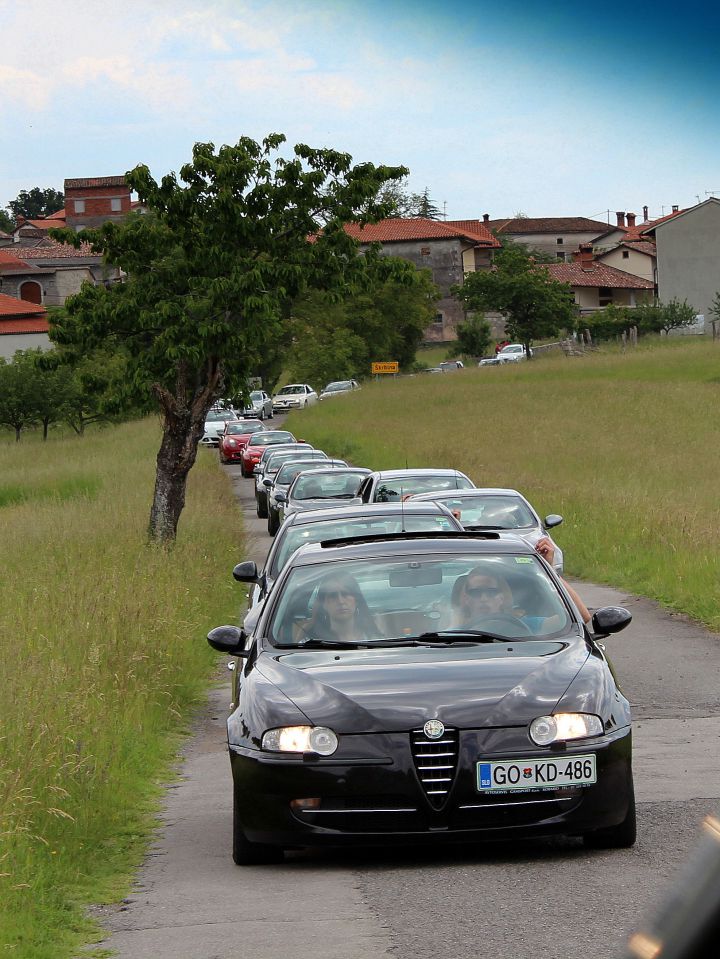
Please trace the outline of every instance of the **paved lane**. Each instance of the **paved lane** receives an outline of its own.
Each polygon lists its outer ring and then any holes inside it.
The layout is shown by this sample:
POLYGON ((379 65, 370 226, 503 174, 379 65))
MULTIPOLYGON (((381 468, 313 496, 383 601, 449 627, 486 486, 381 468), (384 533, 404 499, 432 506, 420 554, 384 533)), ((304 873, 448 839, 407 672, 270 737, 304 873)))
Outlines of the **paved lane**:
MULTIPOLYGON (((696 840, 703 815, 720 807, 720 638, 641 599, 603 587, 576 584, 590 607, 614 603, 631 608, 635 622, 606 644, 634 708, 639 841, 631 851, 589 852, 576 839, 441 849, 296 853, 282 866, 237 869, 230 860, 231 796, 224 727, 229 685, 223 675, 186 753, 182 781, 169 789, 162 829, 129 903, 100 912, 112 933, 106 944, 123 959, 301 959, 384 959, 478 959, 573 959, 617 956, 628 934, 664 890, 696 840)), ((260 560, 267 549, 266 521, 255 518, 252 481, 242 479, 238 467, 229 467, 253 540, 250 556, 260 560)))

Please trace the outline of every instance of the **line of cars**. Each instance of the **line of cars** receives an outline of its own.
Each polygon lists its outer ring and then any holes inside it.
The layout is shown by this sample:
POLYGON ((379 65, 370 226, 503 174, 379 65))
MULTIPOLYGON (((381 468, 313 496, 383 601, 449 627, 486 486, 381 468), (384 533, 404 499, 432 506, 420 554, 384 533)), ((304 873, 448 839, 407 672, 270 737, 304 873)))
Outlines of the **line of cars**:
POLYGON ((254 471, 258 516, 266 509, 273 542, 262 569, 253 560, 236 564, 233 578, 250 586, 249 607, 242 626, 217 626, 207 637, 213 647, 235 657, 228 740, 233 781, 233 858, 240 865, 281 860, 285 849, 316 845, 442 842, 556 835, 581 836, 589 848, 625 847, 636 840, 629 704, 617 684, 600 640, 628 626, 631 614, 617 606, 598 609, 586 624, 562 577, 563 555, 555 543, 548 563, 534 547, 563 521, 557 513, 541 518, 519 491, 502 488, 478 489, 467 475, 451 468, 373 470, 344 463, 280 430, 252 434, 253 443, 264 439, 254 471))

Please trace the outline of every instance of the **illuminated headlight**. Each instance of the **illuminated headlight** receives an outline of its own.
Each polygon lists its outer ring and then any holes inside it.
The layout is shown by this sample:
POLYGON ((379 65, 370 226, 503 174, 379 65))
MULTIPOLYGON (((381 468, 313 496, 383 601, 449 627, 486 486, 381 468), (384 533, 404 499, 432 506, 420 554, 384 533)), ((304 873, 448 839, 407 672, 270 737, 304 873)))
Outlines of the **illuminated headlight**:
POLYGON ((331 729, 324 727, 300 726, 289 726, 266 731, 262 738, 262 748, 267 751, 302 753, 311 752, 326 756, 332 755, 338 747, 338 739, 336 735, 331 729))
POLYGON ((562 713, 557 715, 539 717, 531 722, 529 730, 530 737, 537 745, 546 746, 555 742, 579 739, 600 735, 604 732, 601 718, 593 714, 571 713, 562 713))
POLYGON ((235 447, 239 444, 236 440, 232 439, 228 439, 224 442, 230 447, 235 447))

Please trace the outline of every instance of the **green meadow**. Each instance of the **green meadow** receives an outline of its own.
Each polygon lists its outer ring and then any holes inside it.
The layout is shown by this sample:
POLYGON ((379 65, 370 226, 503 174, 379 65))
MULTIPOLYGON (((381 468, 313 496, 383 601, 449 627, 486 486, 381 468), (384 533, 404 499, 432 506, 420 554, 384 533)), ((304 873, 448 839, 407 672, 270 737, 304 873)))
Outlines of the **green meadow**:
POLYGON ((160 435, 157 421, 150 419, 73 437, 42 442, 31 433, 16 444, 9 435, 0 442, 0 553, 2 564, 0 625, 0 953, 24 959, 58 959, 75 955, 79 944, 91 940, 96 931, 83 912, 85 904, 122 898, 143 855, 162 781, 172 777, 172 760, 209 683, 216 658, 203 638, 210 626, 236 618, 241 597, 229 571, 242 553, 241 520, 226 475, 218 468, 216 456, 201 450, 191 476, 177 543, 169 553, 147 545, 145 539, 160 435))
POLYGON ((447 466, 464 470, 477 485, 520 489, 543 515, 555 511, 564 515, 564 523, 553 533, 565 551, 568 574, 645 595, 720 631, 720 500, 717 489, 720 472, 720 345, 701 338, 656 339, 626 352, 611 347, 576 358, 547 353, 530 362, 499 367, 469 368, 454 373, 392 378, 367 383, 360 392, 320 404, 289 419, 288 426, 315 445, 373 469, 410 466, 447 466))

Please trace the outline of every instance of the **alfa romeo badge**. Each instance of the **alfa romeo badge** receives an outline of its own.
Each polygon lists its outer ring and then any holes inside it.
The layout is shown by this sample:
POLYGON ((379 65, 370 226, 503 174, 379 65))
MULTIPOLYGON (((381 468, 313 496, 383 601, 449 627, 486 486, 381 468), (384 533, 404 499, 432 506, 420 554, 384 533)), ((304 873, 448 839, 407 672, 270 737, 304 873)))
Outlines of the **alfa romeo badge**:
POLYGON ((438 739, 442 737, 445 731, 444 724, 438 720, 428 720, 424 726, 424 732, 427 738, 432 739, 438 739))

